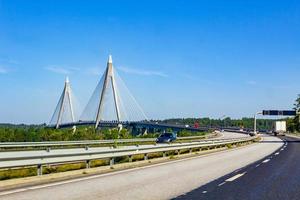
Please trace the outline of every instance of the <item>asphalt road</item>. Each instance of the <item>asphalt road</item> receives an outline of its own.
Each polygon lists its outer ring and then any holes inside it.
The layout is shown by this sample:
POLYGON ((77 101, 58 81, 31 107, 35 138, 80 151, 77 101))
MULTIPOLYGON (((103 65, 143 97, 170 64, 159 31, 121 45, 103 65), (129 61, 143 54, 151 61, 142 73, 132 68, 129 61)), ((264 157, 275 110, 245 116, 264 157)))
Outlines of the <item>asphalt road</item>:
MULTIPOLYGON (((166 163, 160 164, 101 175, 99 175, 43 185, 23 188, 16 190, 0 193, 0 199, 19 200, 50 199, 54 199, 58 200, 63 199, 171 199, 186 194, 183 198, 192 199, 198 199, 203 196, 201 187, 215 180, 263 158, 272 153, 282 146, 282 141, 278 138, 266 136, 263 143, 255 144, 240 148, 216 153, 200 157, 181 160, 177 160, 166 163)), ((205 194, 210 195, 210 191, 205 194)), ((212 199, 218 199, 213 196, 212 199)), ((257 180, 253 179, 254 183, 257 180)))
POLYGON ((280 137, 285 141, 285 145, 279 150, 275 152, 271 155, 236 172, 229 174, 210 183, 200 187, 184 195, 180 196, 175 199, 211 199, 234 200, 241 199, 245 200, 249 199, 254 200, 281 200, 285 199, 292 200, 300 200, 300 139, 297 139, 289 137, 280 137))

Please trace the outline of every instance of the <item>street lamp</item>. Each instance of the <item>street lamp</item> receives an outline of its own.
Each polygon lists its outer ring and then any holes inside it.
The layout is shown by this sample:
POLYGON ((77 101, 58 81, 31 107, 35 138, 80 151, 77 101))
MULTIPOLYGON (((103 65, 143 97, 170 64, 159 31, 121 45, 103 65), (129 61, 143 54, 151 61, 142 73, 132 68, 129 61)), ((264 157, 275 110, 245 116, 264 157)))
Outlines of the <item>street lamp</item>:
POLYGON ((256 126, 257 115, 262 114, 262 112, 257 112, 254 116, 254 134, 257 134, 256 128, 257 124, 256 126))
MULTIPOLYGON (((223 115, 219 118, 220 120, 221 121, 226 118, 226 115, 223 115)), ((225 122, 224 120, 223 127, 224 129, 225 127, 225 122)))

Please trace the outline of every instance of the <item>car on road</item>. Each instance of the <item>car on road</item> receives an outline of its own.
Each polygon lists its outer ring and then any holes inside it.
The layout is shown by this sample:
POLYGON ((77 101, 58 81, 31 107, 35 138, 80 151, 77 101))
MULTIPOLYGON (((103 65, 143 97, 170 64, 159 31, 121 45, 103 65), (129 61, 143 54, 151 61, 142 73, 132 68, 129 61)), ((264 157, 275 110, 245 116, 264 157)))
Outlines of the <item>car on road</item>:
POLYGON ((253 132, 249 133, 250 136, 255 136, 255 133, 251 133, 253 132))
POLYGON ((174 133, 164 133, 160 135, 156 140, 157 143, 167 143, 175 141, 177 139, 177 135, 174 133))

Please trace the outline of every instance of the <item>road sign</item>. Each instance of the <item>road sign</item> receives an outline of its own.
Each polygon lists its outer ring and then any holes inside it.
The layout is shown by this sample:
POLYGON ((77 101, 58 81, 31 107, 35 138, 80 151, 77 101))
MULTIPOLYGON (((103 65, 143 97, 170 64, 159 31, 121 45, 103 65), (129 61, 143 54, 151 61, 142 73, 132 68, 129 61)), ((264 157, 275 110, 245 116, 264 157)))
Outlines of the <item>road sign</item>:
POLYGON ((263 110, 263 115, 274 115, 289 116, 294 116, 296 115, 296 111, 294 110, 263 110))

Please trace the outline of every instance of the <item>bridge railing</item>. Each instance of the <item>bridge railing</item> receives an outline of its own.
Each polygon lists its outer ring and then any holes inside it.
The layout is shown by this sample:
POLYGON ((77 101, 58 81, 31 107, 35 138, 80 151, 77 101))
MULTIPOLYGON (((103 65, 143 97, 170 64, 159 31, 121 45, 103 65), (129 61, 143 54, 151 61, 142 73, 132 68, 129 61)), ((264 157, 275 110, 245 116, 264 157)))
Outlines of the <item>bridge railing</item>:
POLYGON ((236 144, 254 141, 258 137, 245 137, 241 138, 220 139, 208 141, 203 141, 184 143, 176 143, 168 144, 152 145, 128 146, 116 148, 108 147, 86 148, 69 149, 49 150, 30 151, 12 152, 0 152, 0 168, 11 168, 20 167, 37 166, 38 171, 38 175, 42 175, 42 166, 50 164, 59 164, 77 162, 86 162, 89 168, 91 160, 106 159, 110 159, 110 165, 113 165, 115 158, 119 157, 128 156, 130 161, 133 156, 139 154, 143 154, 145 160, 148 159, 148 154, 153 153, 163 153, 163 156, 166 156, 166 152, 172 151, 176 151, 178 153, 182 150, 189 150, 190 153, 192 153, 193 149, 210 149, 215 148, 224 147, 229 144, 236 144))

